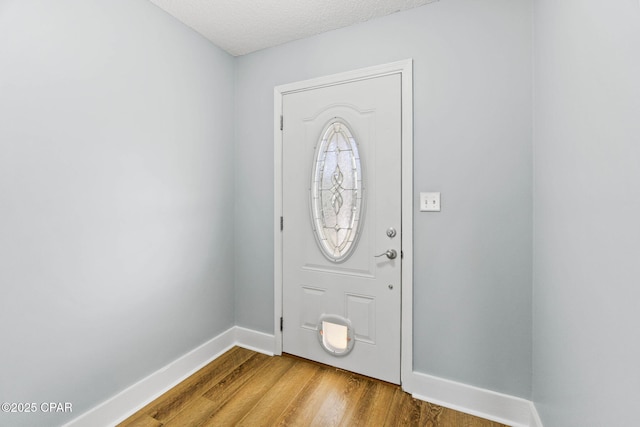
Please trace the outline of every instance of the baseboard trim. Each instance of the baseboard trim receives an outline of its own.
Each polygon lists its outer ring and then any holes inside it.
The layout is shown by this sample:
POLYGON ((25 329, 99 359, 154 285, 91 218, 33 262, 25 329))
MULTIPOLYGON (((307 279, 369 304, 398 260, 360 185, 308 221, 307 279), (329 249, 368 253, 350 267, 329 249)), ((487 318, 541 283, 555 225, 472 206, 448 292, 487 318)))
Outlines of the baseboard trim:
POLYGON ((275 336, 234 326, 150 375, 64 425, 64 427, 92 427, 98 425, 115 425, 121 422, 194 373, 236 345, 266 354, 272 355, 275 343, 275 336))
POLYGON ((237 326, 235 327, 236 341, 236 345, 251 350, 272 356, 274 355, 275 347, 275 336, 273 335, 248 329, 237 326))
MULTIPOLYGON (((236 326, 234 326, 193 350, 64 425, 64 427, 91 427, 97 425, 115 425, 121 422, 164 393, 233 347, 238 346, 269 355, 275 355, 276 336, 236 326)), ((527 400, 413 371, 410 377, 410 381, 403 384, 403 388, 415 398, 456 410, 515 427, 543 427, 534 404, 527 400)))
POLYGON ((543 425, 541 419, 533 402, 530 402, 531 419, 530 424, 531 427, 543 427, 543 425))
POLYGON ((534 405, 531 401, 524 399, 437 377, 413 371, 410 390, 405 390, 411 393, 414 398, 430 402, 445 407, 515 427, 543 427, 534 405))

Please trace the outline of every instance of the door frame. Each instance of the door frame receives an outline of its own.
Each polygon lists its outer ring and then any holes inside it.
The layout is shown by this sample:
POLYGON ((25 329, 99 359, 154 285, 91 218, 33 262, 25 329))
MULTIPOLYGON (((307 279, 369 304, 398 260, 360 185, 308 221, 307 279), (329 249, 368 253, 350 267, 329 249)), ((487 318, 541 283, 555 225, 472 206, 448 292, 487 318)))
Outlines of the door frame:
POLYGON ((275 341, 274 355, 282 355, 283 334, 279 327, 283 311, 283 263, 281 226, 283 186, 282 174, 283 134, 281 127, 283 96, 287 94, 297 92, 394 74, 401 74, 401 157, 402 161, 401 172, 401 207, 402 228, 401 251, 402 255, 401 272, 401 383, 404 390, 410 385, 413 368, 413 188, 413 81, 412 58, 401 61, 379 65, 331 75, 277 86, 274 89, 274 335, 275 341))

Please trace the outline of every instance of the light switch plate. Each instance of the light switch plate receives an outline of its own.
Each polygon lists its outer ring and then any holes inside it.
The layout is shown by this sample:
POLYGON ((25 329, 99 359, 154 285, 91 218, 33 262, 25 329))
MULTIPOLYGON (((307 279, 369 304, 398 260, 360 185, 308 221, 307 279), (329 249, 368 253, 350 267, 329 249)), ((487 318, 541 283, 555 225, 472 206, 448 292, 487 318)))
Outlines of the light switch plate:
POLYGON ((427 212, 439 212, 441 209, 440 196, 440 192, 420 192, 420 211, 427 212))

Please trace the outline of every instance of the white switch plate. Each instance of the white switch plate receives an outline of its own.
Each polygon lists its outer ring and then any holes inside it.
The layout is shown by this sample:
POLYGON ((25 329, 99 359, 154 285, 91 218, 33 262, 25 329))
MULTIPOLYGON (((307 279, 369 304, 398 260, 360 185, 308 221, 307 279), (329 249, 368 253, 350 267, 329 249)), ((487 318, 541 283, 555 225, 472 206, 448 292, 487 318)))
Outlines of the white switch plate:
POLYGON ((440 192, 420 192, 420 211, 429 212, 438 212, 441 210, 440 205, 440 192))

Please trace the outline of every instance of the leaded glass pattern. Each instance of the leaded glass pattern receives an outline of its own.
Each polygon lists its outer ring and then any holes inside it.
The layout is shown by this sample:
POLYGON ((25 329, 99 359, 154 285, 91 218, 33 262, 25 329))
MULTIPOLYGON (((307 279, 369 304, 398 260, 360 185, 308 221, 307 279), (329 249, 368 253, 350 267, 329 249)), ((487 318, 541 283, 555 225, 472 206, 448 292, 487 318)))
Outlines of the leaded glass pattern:
POLYGON ((363 197, 362 166, 357 143, 348 125, 340 119, 336 119, 324 128, 316 148, 312 174, 311 197, 311 209, 313 228, 320 248, 325 257, 334 262, 344 261, 351 253, 355 247, 362 215, 363 197))

